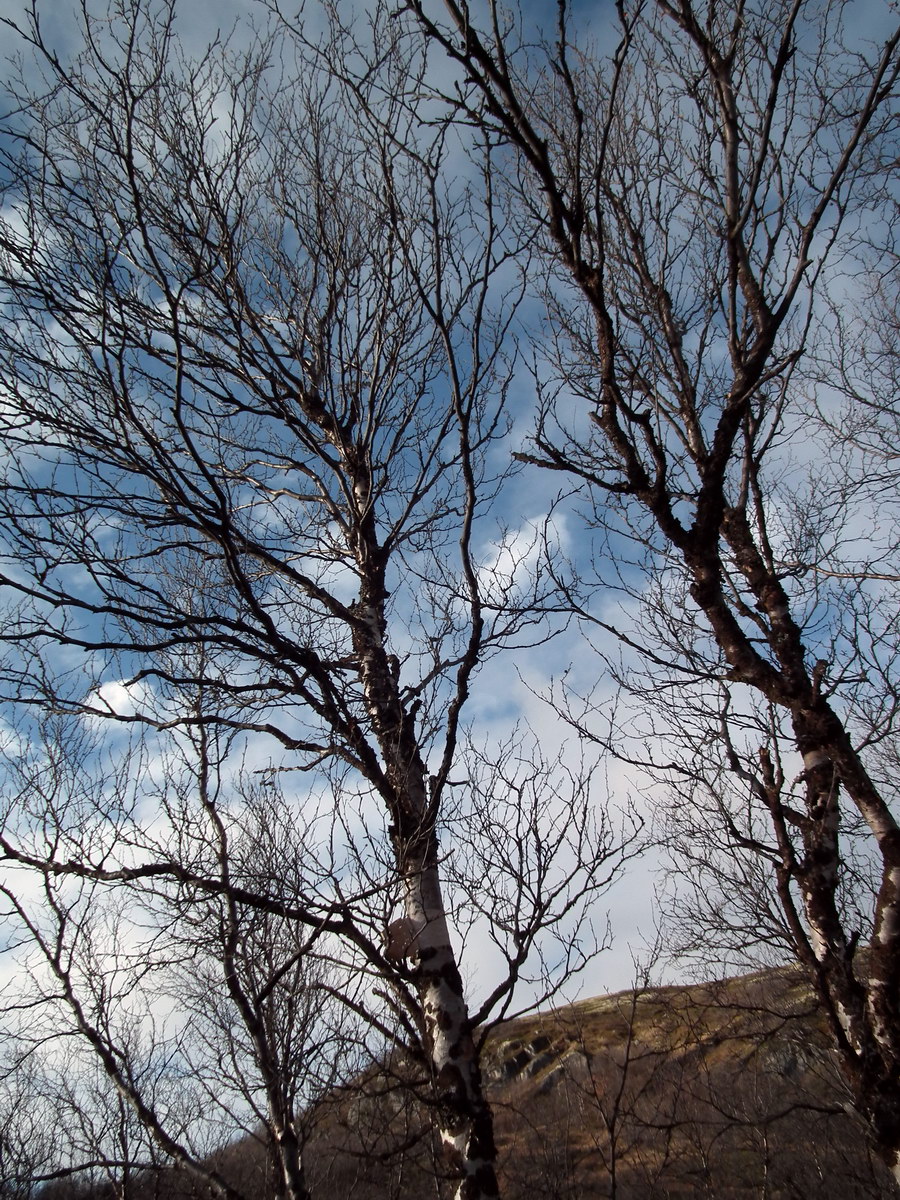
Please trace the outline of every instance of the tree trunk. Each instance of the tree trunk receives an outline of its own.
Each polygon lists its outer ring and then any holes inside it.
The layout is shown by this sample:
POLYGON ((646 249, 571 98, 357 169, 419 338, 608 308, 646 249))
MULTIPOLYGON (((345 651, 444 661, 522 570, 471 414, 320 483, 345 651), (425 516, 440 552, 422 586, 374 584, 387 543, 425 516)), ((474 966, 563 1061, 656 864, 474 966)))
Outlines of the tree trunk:
POLYGON ((459 1180, 456 1200, 493 1200, 498 1196, 492 1114, 484 1094, 461 976, 451 943, 438 871, 438 844, 435 829, 438 797, 429 795, 426 769, 418 745, 414 717, 404 709, 398 678, 387 652, 384 607, 387 596, 380 564, 382 558, 371 516, 361 514, 357 555, 362 581, 353 641, 370 720, 385 764, 385 797, 392 820, 390 828, 399 878, 404 890, 407 946, 400 951, 414 962, 424 1045, 429 1056, 438 1126, 445 1157, 451 1176, 459 1180))
POLYGON ((494 1165, 496 1156, 491 1109, 484 1097, 479 1063, 474 1043, 461 978, 450 940, 436 865, 431 865, 408 881, 407 916, 415 930, 413 952, 418 965, 417 989, 421 1002, 428 1051, 430 1055, 441 1140, 447 1164, 458 1181, 457 1200, 488 1200, 499 1195, 494 1165))

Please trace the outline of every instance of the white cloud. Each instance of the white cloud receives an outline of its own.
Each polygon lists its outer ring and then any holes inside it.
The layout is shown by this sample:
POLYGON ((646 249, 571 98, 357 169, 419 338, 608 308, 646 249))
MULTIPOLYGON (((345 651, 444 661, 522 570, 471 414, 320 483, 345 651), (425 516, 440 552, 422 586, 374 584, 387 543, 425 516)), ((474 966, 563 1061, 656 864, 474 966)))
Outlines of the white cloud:
POLYGON ((554 515, 540 515, 533 517, 525 517, 518 528, 505 530, 499 538, 489 543, 485 549, 478 570, 478 581, 488 602, 500 603, 529 588, 538 574, 545 538, 553 545, 565 548, 566 535, 564 518, 554 515))
POLYGON ((87 703, 99 716, 132 717, 147 709, 152 693, 151 689, 143 682, 133 682, 119 680, 106 682, 98 687, 88 698, 87 703))

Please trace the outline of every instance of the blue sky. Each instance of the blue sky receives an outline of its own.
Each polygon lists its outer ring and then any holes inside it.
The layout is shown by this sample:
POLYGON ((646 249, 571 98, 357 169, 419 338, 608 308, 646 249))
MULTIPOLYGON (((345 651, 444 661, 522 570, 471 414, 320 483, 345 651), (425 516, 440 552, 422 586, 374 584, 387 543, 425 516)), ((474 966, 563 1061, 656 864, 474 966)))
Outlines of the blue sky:
MULTIPOLYGON (((598 701, 612 697, 613 687, 603 676, 599 661, 585 654, 580 632, 574 627, 536 651, 498 658, 482 671, 470 707, 470 715, 481 729, 503 734, 519 716, 527 717, 548 747, 557 748, 569 732, 539 695, 547 693, 551 679, 567 673, 586 692, 596 680, 598 701)), ((601 957, 582 983, 586 993, 625 987, 631 979, 631 949, 639 951, 643 935, 652 938, 655 861, 651 854, 642 866, 634 866, 617 886, 611 900, 609 916, 615 939, 613 950, 601 957)), ((556 477, 531 471, 520 475, 505 495, 503 510, 495 514, 516 535, 525 536, 547 514, 560 481, 556 477)), ((254 6, 235 0, 185 4, 178 26, 188 52, 201 48, 217 31, 228 32, 233 22, 252 14, 254 6)), ((645 802, 649 782, 636 771, 611 760, 606 769, 610 797, 623 805, 633 796, 640 808, 645 802)), ((854 6, 854 28, 862 35, 877 36, 890 18, 889 6, 868 0, 854 6)), ((612 4, 578 5, 578 13, 601 43, 609 36, 607 21, 613 8, 612 4)), ((576 560, 586 554, 588 538, 571 514, 560 523, 566 549, 576 560)), ((70 10, 65 2, 45 6, 47 24, 63 50, 69 41, 66 29, 70 10)), ((533 383, 524 369, 517 374, 518 402, 526 412, 533 401, 533 383)), ((598 595, 598 610, 614 612, 620 600, 614 593, 598 595)), ((0 12, 16 20, 24 10, 21 4, 0 0, 0 12)), ((491 542, 488 536, 480 548, 485 560, 491 558, 491 542)), ((601 906, 597 924, 602 925, 606 914, 601 906)))

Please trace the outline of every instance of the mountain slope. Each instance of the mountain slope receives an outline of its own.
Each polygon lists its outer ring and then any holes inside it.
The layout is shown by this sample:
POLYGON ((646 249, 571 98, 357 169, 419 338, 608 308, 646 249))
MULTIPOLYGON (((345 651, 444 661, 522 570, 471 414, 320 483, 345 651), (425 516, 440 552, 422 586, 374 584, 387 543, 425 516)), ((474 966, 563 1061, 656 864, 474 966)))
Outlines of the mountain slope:
MULTIPOLYGON (((864 1130, 853 1115, 811 991, 798 968, 782 968, 712 983, 621 992, 504 1023, 486 1034, 483 1057, 484 1078, 495 1113, 504 1200, 685 1200, 696 1197, 723 1200, 851 1200, 893 1194, 886 1172, 867 1146, 864 1130)), ((440 1160, 428 1120, 427 1084, 407 1062, 377 1066, 308 1112, 307 1172, 313 1200, 437 1200, 452 1193, 451 1185, 440 1177, 440 1160)), ((246 1139, 224 1148, 215 1164, 249 1200, 276 1197, 262 1142, 246 1139)), ((128 1200, 204 1200, 204 1190, 171 1169, 129 1180, 128 1200)), ((43 1191, 42 1200, 103 1200, 121 1193, 106 1185, 77 1189, 71 1183, 43 1191)))
MULTIPOLYGON (((718 1200, 797 1197, 842 1200, 892 1194, 882 1167, 867 1148, 864 1130, 848 1112, 848 1100, 810 990, 798 968, 781 968, 714 983, 631 992, 596 998, 501 1025, 487 1036, 483 1068, 495 1113, 504 1193, 510 1200, 587 1200, 615 1196, 619 1200, 708 1196, 718 1200)), ((380 1103, 352 1101, 352 1119, 328 1120, 316 1134, 310 1147, 318 1196, 346 1195, 409 1197, 436 1194, 426 1138, 393 1163, 379 1159, 393 1136, 410 1140, 426 1120, 382 1077, 386 1089, 380 1103), (376 1113, 384 1123, 391 1109, 390 1134, 376 1137, 376 1113), (372 1136, 366 1156, 366 1138, 359 1135, 367 1113, 372 1136)))

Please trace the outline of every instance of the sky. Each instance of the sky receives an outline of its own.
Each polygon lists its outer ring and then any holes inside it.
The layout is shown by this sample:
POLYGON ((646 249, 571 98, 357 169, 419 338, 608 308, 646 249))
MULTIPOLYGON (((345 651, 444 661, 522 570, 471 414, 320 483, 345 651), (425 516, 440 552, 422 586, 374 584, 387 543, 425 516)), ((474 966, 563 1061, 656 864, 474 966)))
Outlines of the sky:
MULTIPOLYGON (((498 659, 483 670, 469 710, 481 730, 507 730, 515 716, 527 717, 548 748, 560 748, 569 732, 540 694, 546 693, 549 680, 573 667, 584 687, 590 686, 592 672, 601 670, 598 661, 585 661, 579 632, 574 627, 540 650, 511 664, 507 659, 498 659)), ((633 864, 597 911, 597 924, 601 928, 608 916, 614 943, 584 975, 579 985, 584 995, 627 987, 632 980, 634 956, 640 958, 653 940, 655 892, 659 882, 659 858, 650 851, 641 864, 633 864)), ((252 13, 255 6, 243 0, 196 0, 184 6, 179 22, 180 35, 188 51, 199 49, 219 31, 225 32, 252 13)), ((508 517, 521 531, 544 518, 557 483, 529 474, 520 478, 510 496, 508 517)), ((649 781, 633 769, 611 760, 604 768, 610 799, 623 805, 633 800, 641 812, 648 813, 649 781)), ((859 0, 854 6, 855 28, 861 33, 877 37, 890 18, 889 7, 875 0, 859 0)), ((71 9, 65 0, 41 6, 53 36, 63 50, 71 40, 67 28, 71 9)), ((580 18, 598 27, 591 30, 603 40, 611 3, 578 4, 580 18)), ((25 7, 14 0, 0 0, 0 14, 13 21, 20 19, 25 7)), ((612 684, 598 677, 600 695, 612 696, 612 684)), ((578 554, 577 537, 569 526, 567 548, 578 554)), ((531 385, 523 374, 519 385, 526 390, 531 385)), ((676 968, 666 967, 669 978, 676 968)), ((473 960, 483 958, 478 949, 473 960)), ((478 986, 488 986, 482 978, 478 986)))
MULTIPOLYGON (((574 628, 543 648, 513 662, 508 655, 495 660, 482 671, 469 708, 470 718, 481 732, 507 733, 516 720, 527 719, 541 738, 543 748, 551 754, 572 738, 550 706, 537 697, 547 690, 548 680, 577 656, 580 641, 574 628)), ((632 868, 612 890, 608 905, 602 900, 593 921, 601 933, 608 921, 613 933, 612 944, 575 985, 582 995, 628 987, 633 973, 633 956, 641 954, 645 940, 653 941, 653 873, 649 862, 632 868)), ((181 9, 178 26, 181 41, 188 53, 199 52, 218 31, 226 32, 253 13, 255 6, 243 0, 197 0, 181 9)), ((527 539, 544 518, 557 486, 556 480, 520 477, 509 492, 510 516, 503 519, 521 522, 521 536, 527 539)), ((597 787, 598 803, 606 803, 605 788, 609 788, 611 805, 645 807, 639 792, 645 784, 615 762, 604 766, 605 783, 597 787)), ((64 56, 75 39, 70 27, 73 9, 65 3, 39 5, 46 33, 64 56)), ((28 7, 12 0, 0 0, 0 14, 13 21, 21 21, 28 7)), ((482 968, 472 990, 483 993, 491 987, 491 978, 482 968)), ((491 959, 486 947, 469 954, 472 962, 483 963, 491 959)), ((518 386, 527 392, 533 387, 526 373, 519 376, 518 386)), ((106 697, 114 695, 117 684, 107 684, 106 697)), ((490 559, 490 546, 483 546, 483 553, 490 559)))

